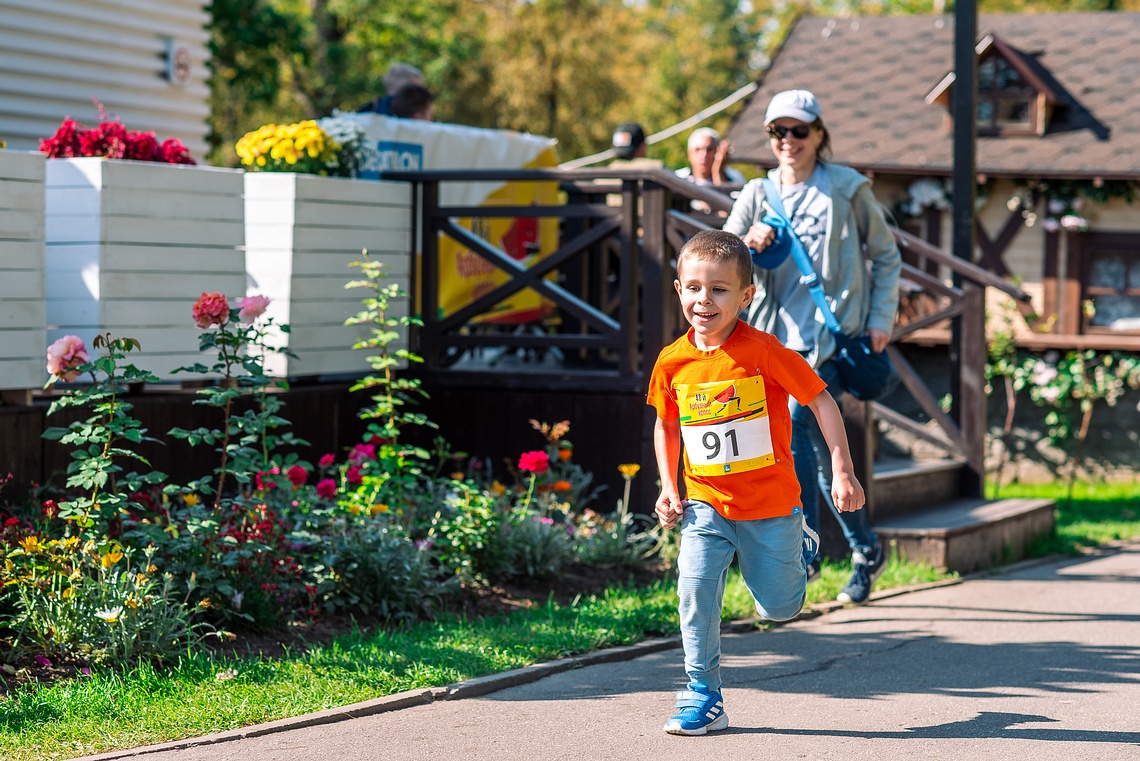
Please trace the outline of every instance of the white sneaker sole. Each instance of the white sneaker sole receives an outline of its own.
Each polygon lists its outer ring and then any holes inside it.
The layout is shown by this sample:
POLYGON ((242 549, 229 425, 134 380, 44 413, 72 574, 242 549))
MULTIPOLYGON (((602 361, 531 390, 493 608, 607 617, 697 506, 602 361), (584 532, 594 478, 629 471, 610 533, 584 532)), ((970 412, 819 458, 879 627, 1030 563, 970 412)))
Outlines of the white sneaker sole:
POLYGON ((691 730, 687 730, 681 727, 679 723, 675 725, 670 722, 664 726, 665 733, 677 735, 694 736, 698 736, 703 735, 710 731, 715 731, 727 728, 729 724, 727 713, 723 713, 718 717, 707 725, 691 730))

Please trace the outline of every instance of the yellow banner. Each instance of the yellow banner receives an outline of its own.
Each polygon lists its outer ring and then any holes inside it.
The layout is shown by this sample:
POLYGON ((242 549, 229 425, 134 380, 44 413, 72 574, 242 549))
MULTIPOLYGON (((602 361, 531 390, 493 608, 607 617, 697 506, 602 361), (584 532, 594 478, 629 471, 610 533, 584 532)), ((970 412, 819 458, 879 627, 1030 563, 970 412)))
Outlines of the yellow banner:
MULTIPOLYGON (((452 238, 441 234, 439 246, 440 266, 439 316, 444 317, 460 309, 509 280, 509 274, 452 238)), ((531 266, 555 250, 558 244, 559 219, 549 218, 466 218, 458 220, 460 224, 525 267, 531 266)), ((512 294, 475 321, 516 324, 539 322, 553 314, 553 304, 529 288, 512 294)), ((481 206, 544 206, 560 204, 557 182, 513 182, 505 184, 486 197, 481 206)), ((553 147, 545 149, 524 168, 553 167, 558 165, 553 147)))

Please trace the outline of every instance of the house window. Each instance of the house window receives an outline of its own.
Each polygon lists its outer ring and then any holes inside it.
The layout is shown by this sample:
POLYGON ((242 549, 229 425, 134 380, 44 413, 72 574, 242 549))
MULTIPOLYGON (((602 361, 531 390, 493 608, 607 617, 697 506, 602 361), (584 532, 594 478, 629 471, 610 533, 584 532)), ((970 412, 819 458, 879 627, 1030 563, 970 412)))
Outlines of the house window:
POLYGON ((998 134, 1034 131, 1036 119, 1036 91, 1009 62, 1004 56, 994 53, 979 61, 978 72, 977 128, 980 134, 998 134))
POLYGON ((1114 248, 1105 250, 1091 245, 1087 250, 1087 274, 1083 299, 1086 327, 1092 332, 1106 331, 1140 333, 1140 240, 1137 246, 1129 249, 1114 248))

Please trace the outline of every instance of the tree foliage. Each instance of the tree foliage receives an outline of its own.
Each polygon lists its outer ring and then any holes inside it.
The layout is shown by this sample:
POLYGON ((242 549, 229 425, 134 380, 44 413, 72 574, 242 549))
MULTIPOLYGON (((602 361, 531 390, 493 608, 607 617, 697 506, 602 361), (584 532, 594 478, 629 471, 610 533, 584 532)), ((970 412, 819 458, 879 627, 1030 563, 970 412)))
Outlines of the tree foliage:
MULTIPOLYGON (((798 15, 877 15, 952 12, 954 0, 796 0, 448 0, 212 0, 210 29, 213 73, 211 88, 212 163, 235 165, 234 143, 241 135, 269 122, 285 123, 326 116, 336 109, 353 110, 383 93, 382 77, 390 64, 401 60, 421 67, 436 98, 434 115, 441 121, 543 134, 559 139, 559 156, 564 160, 606 149, 614 126, 623 121, 639 121, 650 134, 677 123, 756 79, 798 15)), ((1136 9, 1140 0, 1012 0, 981 0, 981 12, 1083 11, 1136 9)), ((685 133, 650 149, 650 154, 675 167, 684 163, 685 133)), ((723 131, 732 112, 715 117, 709 124, 723 131)))

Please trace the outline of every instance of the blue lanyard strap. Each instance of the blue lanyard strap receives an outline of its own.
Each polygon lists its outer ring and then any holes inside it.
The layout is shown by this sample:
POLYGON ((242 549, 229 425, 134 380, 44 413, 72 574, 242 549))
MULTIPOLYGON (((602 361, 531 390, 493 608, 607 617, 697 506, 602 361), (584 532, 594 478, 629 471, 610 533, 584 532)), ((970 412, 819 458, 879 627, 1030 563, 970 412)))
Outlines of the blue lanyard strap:
POLYGON ((785 212, 778 190, 773 182, 768 178, 762 178, 762 184, 765 195, 765 200, 773 213, 785 223, 785 230, 780 233, 790 235, 792 240, 792 256, 801 274, 800 282, 807 287, 811 296, 822 314, 827 328, 833 333, 842 333, 839 324, 827 300, 819 279, 801 242, 785 212))

